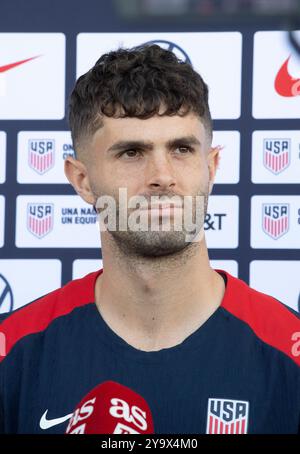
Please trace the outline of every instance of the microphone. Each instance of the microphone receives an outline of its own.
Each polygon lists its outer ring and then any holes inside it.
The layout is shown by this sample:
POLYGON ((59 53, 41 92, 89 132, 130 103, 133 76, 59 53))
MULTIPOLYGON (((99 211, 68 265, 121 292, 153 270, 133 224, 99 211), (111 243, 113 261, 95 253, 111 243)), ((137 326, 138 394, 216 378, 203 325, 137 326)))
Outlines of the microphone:
POLYGON ((151 411, 145 399, 137 393, 125 386, 113 381, 106 381, 92 389, 81 401, 77 406, 70 420, 65 434, 154 434, 154 426, 151 411))

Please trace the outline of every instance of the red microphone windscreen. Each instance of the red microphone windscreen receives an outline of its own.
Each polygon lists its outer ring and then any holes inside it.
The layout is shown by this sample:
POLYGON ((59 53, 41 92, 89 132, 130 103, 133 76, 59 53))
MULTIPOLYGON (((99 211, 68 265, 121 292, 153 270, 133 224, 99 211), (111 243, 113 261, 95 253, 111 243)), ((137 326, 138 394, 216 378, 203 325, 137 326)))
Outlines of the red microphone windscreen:
POLYGON ((93 389, 83 398, 76 408, 66 430, 66 434, 149 434, 154 433, 154 426, 151 412, 149 407, 144 398, 129 388, 116 382, 110 381, 106 381, 93 389))

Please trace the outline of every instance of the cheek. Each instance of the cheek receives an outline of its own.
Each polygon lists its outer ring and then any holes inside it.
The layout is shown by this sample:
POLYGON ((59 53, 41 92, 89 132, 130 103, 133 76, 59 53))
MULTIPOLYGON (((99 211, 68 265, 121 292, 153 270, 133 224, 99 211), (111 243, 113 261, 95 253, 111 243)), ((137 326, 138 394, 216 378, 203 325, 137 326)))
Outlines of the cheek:
POLYGON ((106 181, 111 189, 115 190, 117 195, 119 188, 125 188, 127 193, 127 198, 141 194, 145 191, 146 182, 147 180, 145 168, 146 167, 139 163, 135 165, 127 165, 119 166, 115 165, 111 170, 106 181))
POLYGON ((138 184, 134 178, 128 179, 128 175, 125 180, 125 178, 120 178, 119 175, 113 174, 106 174, 102 172, 100 173, 94 173, 91 182, 90 181, 93 194, 97 198, 101 196, 107 196, 111 197, 118 203, 122 200, 125 195, 126 200, 133 195, 137 195, 140 188, 138 184))
POLYGON ((110 190, 109 185, 104 176, 103 173, 102 173, 95 170, 90 174, 90 184, 93 194, 98 197, 102 195, 109 194, 110 190))
POLYGON ((90 183, 93 193, 99 195, 111 195, 117 183, 118 178, 112 170, 108 168, 108 166, 101 162, 97 162, 92 165, 89 169, 89 175, 90 183))
POLYGON ((190 167, 186 172, 181 174, 181 178, 184 178, 186 183, 190 185, 194 185, 197 187, 205 187, 210 178, 209 169, 207 163, 203 162, 199 163, 198 161, 194 166, 190 167))
POLYGON ((196 173, 191 180, 190 185, 192 185, 192 192, 193 194, 204 195, 208 195, 209 191, 210 183, 209 173, 207 169, 206 169, 196 173))

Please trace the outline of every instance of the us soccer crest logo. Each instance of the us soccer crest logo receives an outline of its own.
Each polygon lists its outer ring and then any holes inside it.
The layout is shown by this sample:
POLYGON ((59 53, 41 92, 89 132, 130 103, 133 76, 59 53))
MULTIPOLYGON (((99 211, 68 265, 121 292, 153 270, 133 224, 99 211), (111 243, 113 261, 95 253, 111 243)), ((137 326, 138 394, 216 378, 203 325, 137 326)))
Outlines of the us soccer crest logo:
POLYGON ((39 174, 41 175, 45 173, 53 167, 54 165, 55 141, 50 139, 30 139, 28 142, 28 163, 31 168, 39 174))
POLYGON ((274 240, 278 239, 287 233, 289 229, 289 204, 263 204, 263 210, 262 223, 263 231, 274 240))
POLYGON ((53 227, 54 217, 54 205, 47 203, 29 203, 27 206, 27 227, 30 232, 35 236, 40 239, 47 235, 51 231, 53 227))
POLYGON ((291 139, 264 139, 263 144, 263 158, 264 166, 274 174, 276 175, 280 173, 284 170, 290 165, 291 143, 291 139))
POLYGON ((244 401, 225 399, 211 398, 208 399, 207 422, 206 434, 247 434, 249 413, 249 402, 244 401))

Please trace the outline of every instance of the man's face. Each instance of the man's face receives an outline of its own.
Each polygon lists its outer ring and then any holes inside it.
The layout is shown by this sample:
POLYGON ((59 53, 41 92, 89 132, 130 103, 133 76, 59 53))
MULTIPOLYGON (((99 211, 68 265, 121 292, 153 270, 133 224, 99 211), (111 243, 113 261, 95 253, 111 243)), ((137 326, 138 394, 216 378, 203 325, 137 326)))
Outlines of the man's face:
POLYGON ((104 125, 94 135, 88 147, 84 152, 86 157, 85 162, 90 187, 97 205, 100 195, 112 196, 116 203, 116 213, 117 229, 107 229, 124 253, 138 256, 151 257, 173 254, 184 249, 190 244, 186 239, 187 232, 183 219, 184 209, 162 211, 152 209, 135 211, 139 206, 127 209, 126 213, 127 221, 133 212, 143 214, 142 221, 148 220, 148 229, 134 231, 129 228, 124 231, 118 229, 120 212, 119 188, 127 188, 127 204, 133 196, 144 196, 144 200, 149 203, 148 207, 151 208, 152 195, 168 200, 175 196, 183 203, 186 195, 192 200, 192 220, 198 223, 197 232, 203 229, 204 217, 206 213, 208 196, 215 169, 215 164, 205 130, 199 117, 191 113, 185 116, 154 116, 148 119, 128 118, 104 118, 104 125), (162 226, 167 216, 170 227, 167 231, 151 229, 151 221, 162 226), (201 216, 196 219, 196 196, 199 196, 201 216), (182 221, 182 230, 174 230, 175 218, 182 221))

